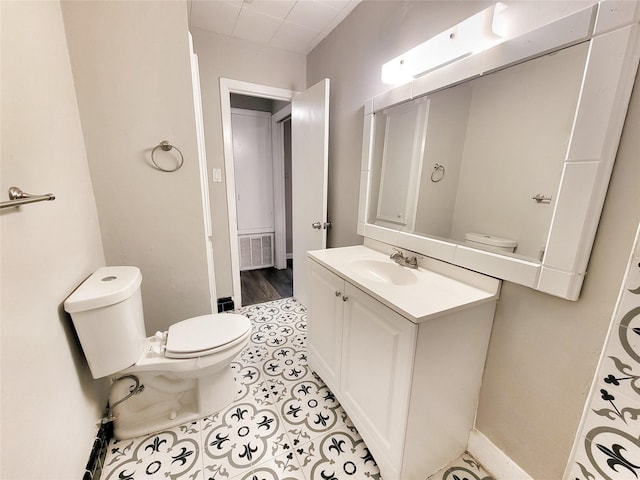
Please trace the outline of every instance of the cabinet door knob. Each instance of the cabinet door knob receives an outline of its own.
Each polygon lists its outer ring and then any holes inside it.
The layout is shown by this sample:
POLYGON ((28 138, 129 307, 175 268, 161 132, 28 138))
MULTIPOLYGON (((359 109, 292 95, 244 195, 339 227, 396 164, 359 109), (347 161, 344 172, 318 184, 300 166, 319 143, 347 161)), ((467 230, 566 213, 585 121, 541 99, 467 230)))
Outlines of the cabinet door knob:
POLYGON ((322 225, 321 222, 315 222, 311 225, 313 229, 322 229, 322 225))
POLYGON ((348 300, 348 296, 342 296, 342 298, 343 302, 349 301, 348 300))
POLYGON ((341 293, 340 291, 336 291, 335 294, 336 297, 338 297, 342 294, 341 293))

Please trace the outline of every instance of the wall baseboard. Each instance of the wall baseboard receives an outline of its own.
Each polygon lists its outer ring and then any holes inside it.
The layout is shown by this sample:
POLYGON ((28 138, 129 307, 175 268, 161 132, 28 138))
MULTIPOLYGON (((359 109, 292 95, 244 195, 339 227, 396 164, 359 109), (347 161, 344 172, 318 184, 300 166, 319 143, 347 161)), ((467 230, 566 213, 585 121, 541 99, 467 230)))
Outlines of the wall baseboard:
POLYGON ((467 451, 488 471, 494 476, 496 480, 533 480, 533 478, 529 475, 483 434, 475 429, 470 432, 467 448, 467 451))

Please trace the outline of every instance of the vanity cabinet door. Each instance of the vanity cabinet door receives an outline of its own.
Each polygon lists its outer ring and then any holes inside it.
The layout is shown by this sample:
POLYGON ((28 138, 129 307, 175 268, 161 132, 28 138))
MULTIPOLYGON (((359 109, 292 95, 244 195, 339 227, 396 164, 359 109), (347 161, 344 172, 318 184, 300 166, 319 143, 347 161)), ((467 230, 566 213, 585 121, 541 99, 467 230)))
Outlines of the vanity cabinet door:
POLYGON ((338 391, 340 377, 343 317, 344 280, 312 260, 308 260, 308 297, 309 303, 307 327, 308 363, 315 372, 319 374, 328 387, 334 392, 338 391))
POLYGON ((362 434, 379 464, 386 463, 399 473, 404 443, 417 330, 416 325, 352 285, 345 281, 344 323, 343 334, 341 391, 347 410, 362 434))

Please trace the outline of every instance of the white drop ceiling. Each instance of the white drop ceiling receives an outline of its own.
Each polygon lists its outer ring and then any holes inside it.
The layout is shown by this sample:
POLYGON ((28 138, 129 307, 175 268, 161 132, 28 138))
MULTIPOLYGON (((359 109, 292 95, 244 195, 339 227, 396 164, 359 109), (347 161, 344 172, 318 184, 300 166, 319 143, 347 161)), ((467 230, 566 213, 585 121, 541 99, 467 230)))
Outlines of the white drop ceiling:
POLYGON ((287 51, 306 55, 318 44, 359 4, 361 0, 188 0, 190 26, 196 27, 212 32, 254 42, 287 51))

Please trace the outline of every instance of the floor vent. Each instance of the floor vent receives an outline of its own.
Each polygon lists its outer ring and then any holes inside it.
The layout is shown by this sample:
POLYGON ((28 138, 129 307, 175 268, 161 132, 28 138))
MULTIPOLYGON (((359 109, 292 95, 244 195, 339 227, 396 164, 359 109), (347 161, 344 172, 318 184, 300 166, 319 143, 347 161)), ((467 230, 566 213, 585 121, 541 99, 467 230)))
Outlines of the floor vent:
POLYGON ((256 235, 239 235, 240 267, 240 271, 262 268, 266 268, 274 266, 274 233, 268 233, 256 235))

